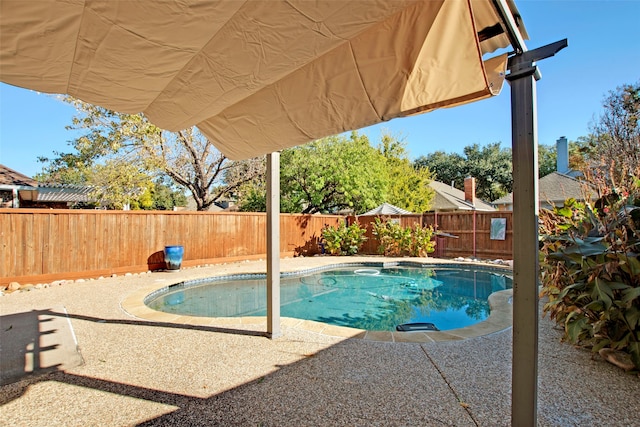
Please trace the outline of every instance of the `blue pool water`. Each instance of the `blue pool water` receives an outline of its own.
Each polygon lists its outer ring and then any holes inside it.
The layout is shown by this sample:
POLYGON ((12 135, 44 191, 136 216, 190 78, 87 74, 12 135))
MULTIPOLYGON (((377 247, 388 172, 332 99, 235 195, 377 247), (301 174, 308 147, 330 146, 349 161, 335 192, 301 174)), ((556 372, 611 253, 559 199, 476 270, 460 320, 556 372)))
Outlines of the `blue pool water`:
MULTIPOLYGON (((493 292, 511 288, 512 282, 511 278, 500 273, 470 268, 434 268, 397 266, 386 268, 361 266, 321 271, 303 275, 281 277, 281 316, 313 320, 335 325, 371 330, 392 331, 398 324, 420 322, 433 323, 440 330, 456 329, 474 324, 487 318, 489 314, 488 296, 493 292)), ((149 296, 145 302, 150 308, 160 311, 184 315, 210 317, 266 316, 266 279, 264 275, 249 275, 242 278, 223 279, 215 278, 207 281, 178 284, 149 296)))

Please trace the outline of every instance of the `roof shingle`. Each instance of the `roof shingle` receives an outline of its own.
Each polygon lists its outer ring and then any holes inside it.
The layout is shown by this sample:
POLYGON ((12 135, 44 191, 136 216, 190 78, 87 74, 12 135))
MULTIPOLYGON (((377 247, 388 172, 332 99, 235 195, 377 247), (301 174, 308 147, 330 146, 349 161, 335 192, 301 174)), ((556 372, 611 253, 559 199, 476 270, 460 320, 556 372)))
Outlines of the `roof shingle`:
MULTIPOLYGON (((552 204, 562 204, 566 199, 571 198, 578 200, 583 200, 583 194, 581 182, 570 176, 557 172, 553 172, 539 179, 538 185, 539 191, 539 198, 540 202, 552 202, 552 204)), ((513 192, 494 201, 493 204, 499 205, 506 204, 513 204, 513 192)))
POLYGON ((465 192, 449 185, 438 181, 432 181, 429 185, 434 189, 436 193, 431 210, 433 211, 456 210, 467 210, 490 211, 494 211, 496 208, 476 197, 476 202, 474 206, 465 200, 465 192))
POLYGON ((37 187, 37 181, 23 174, 5 166, 0 163, 0 185, 14 186, 18 186, 37 187))

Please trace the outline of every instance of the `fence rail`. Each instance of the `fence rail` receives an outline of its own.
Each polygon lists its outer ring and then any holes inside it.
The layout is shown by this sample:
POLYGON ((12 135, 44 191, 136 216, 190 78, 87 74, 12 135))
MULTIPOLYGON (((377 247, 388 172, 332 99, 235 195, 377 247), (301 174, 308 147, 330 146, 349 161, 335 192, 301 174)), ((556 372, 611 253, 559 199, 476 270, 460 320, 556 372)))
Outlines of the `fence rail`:
MULTIPOLYGON (((266 254, 266 213, 240 213, 117 211, 19 209, 0 209, 0 285, 16 281, 22 283, 38 283, 56 280, 94 277, 164 268, 163 248, 167 245, 183 245, 185 249, 183 265, 188 266, 264 258, 266 254)), ((438 231, 458 237, 438 237, 435 256, 442 257, 472 256, 493 259, 512 259, 512 212, 456 212, 450 213, 393 216, 404 226, 433 225, 438 231), (491 218, 506 218, 507 226, 505 240, 490 240, 491 218)), ((326 225, 335 226, 344 222, 346 217, 334 215, 314 215, 282 214, 280 218, 280 247, 282 256, 318 254, 322 228, 326 225)), ((371 232, 372 217, 358 217, 358 221, 367 228, 367 241, 360 252, 376 255, 378 244, 371 232)))

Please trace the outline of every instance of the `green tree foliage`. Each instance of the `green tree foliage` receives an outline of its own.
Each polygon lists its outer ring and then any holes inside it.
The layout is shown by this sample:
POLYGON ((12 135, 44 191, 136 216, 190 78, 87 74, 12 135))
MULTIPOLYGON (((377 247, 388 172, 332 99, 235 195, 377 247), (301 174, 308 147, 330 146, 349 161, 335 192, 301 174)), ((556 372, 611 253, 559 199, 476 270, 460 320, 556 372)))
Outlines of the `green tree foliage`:
POLYGON ((362 213, 382 203, 387 192, 388 176, 385 166, 385 160, 379 152, 369 144, 367 137, 353 132, 349 138, 342 136, 332 136, 297 147, 282 151, 281 171, 282 211, 307 213, 326 212, 334 212, 346 208, 351 208, 357 213, 362 213))
MULTIPOLYGON (((385 134, 377 149, 372 147, 367 137, 354 132, 349 136, 336 136, 325 138, 302 146, 284 150, 281 155, 281 211, 286 212, 335 212, 342 209, 352 209, 356 213, 362 213, 385 201, 414 212, 423 212, 429 208, 434 193, 428 185, 432 176, 427 168, 413 169, 404 145, 397 139, 385 134)), ((241 211, 262 211, 266 210, 264 167, 260 177, 239 187, 236 193, 241 211)))
POLYGON ((494 143, 481 147, 477 144, 465 147, 463 156, 456 153, 449 154, 439 151, 425 156, 421 156, 414 161, 414 168, 426 167, 434 174, 436 179, 447 184, 453 182, 456 188, 464 191, 464 178, 470 176, 476 178, 476 196, 486 201, 493 201, 512 191, 513 182, 512 173, 512 158, 511 149, 501 148, 499 143, 494 143))
POLYGON ((240 187, 237 193, 237 204, 240 211, 247 212, 266 212, 266 185, 264 177, 260 177, 253 180, 252 182, 246 183, 240 187))
POLYGON ((557 167, 557 152, 555 146, 540 144, 538 147, 538 173, 539 179, 547 175, 556 171, 557 167))
POLYGON ((41 172, 36 174, 34 177, 38 182, 47 183, 78 185, 87 185, 90 181, 90 177, 93 173, 91 166, 77 158, 75 154, 54 152, 57 157, 52 160, 42 156, 38 157, 38 161, 46 164, 41 172))
POLYGON ((266 157, 262 156, 257 158, 246 160, 236 162, 236 167, 225 170, 225 182, 233 182, 237 183, 230 193, 230 197, 235 198, 238 207, 240 211, 251 212, 262 212, 266 211, 266 157), (243 180, 241 176, 252 176, 252 180, 243 180))
POLYGON ((80 163, 69 167, 60 165, 71 159, 72 155, 65 155, 57 160, 55 168, 51 165, 35 176, 38 181, 47 183, 81 185, 91 187, 90 199, 94 201, 83 207, 101 206, 111 209, 122 209, 126 206, 132 209, 149 209, 153 206, 152 195, 154 184, 151 177, 147 171, 135 164, 115 158, 110 158, 101 163, 90 166, 80 163))
POLYGON ((421 213, 427 211, 430 207, 435 194, 434 190, 428 185, 432 180, 431 172, 427 167, 418 168, 414 168, 409 158, 404 144, 396 138, 384 133, 378 149, 386 160, 386 167, 389 177, 388 192, 386 200, 389 203, 412 212, 421 213))
MULTIPOLYGON (((71 142, 73 153, 53 153, 57 156, 52 159, 43 158, 39 159, 48 164, 44 169, 45 174, 58 182, 85 184, 90 182, 90 178, 97 171, 107 166, 108 162, 121 165, 126 164, 153 177, 166 175, 177 185, 189 190, 196 202, 198 210, 205 210, 218 200, 231 193, 243 183, 252 179, 257 168, 247 168, 248 162, 231 162, 215 148, 212 142, 205 138, 195 127, 176 132, 165 131, 155 126, 142 114, 122 114, 89 104, 70 97, 64 97, 64 101, 73 104, 78 112, 68 129, 80 130, 86 133, 71 142), (225 180, 225 172, 239 164, 243 165, 245 173, 232 175, 239 181, 225 180)), ((109 173, 113 178, 117 172, 117 169, 109 173)))
POLYGON ((417 169, 429 169, 434 176, 434 179, 447 184, 453 183, 456 187, 462 188, 466 176, 465 173, 464 157, 457 153, 447 153, 443 151, 436 151, 425 156, 420 156, 415 160, 413 165, 417 169))
POLYGON ((157 180, 154 185, 151 191, 151 195, 153 203, 152 208, 154 210, 171 210, 175 207, 187 206, 187 198, 182 192, 175 189, 168 183, 162 181, 164 180, 157 180))
POLYGON ((477 143, 471 146, 465 147, 464 152, 466 159, 468 175, 476 178, 476 191, 479 198, 489 201, 493 201, 511 192, 513 184, 512 167, 512 156, 511 149, 502 149, 499 143, 492 143, 481 148, 477 143))
POLYGON ((126 206, 135 209, 151 208, 153 204, 150 192, 153 187, 153 183, 147 173, 141 170, 135 165, 122 160, 115 159, 111 159, 102 164, 98 164, 94 166, 92 175, 89 178, 89 183, 93 189, 91 197, 112 208, 118 209, 122 209, 126 206))

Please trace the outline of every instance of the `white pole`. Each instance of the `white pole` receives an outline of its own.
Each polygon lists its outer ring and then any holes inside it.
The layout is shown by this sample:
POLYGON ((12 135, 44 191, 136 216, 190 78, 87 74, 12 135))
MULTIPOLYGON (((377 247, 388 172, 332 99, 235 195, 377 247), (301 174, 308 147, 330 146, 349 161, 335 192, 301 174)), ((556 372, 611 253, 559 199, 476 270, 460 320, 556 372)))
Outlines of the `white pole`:
POLYGON ((267 155, 267 197, 266 201, 267 209, 267 336, 273 339, 282 335, 280 323, 280 187, 279 183, 280 179, 280 152, 275 152, 267 155))

